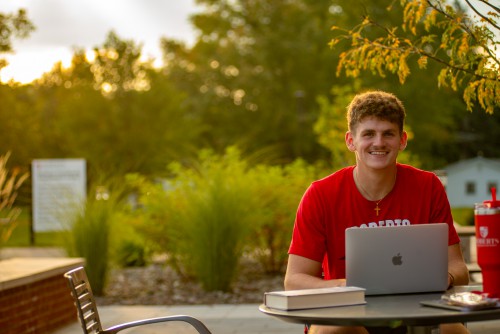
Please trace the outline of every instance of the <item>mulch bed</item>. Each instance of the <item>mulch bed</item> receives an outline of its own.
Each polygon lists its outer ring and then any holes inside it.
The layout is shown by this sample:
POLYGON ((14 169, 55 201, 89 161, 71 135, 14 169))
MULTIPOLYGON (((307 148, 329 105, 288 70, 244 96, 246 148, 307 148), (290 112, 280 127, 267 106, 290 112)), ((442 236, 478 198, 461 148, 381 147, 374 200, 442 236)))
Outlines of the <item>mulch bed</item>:
POLYGON ((283 290, 283 274, 275 275, 265 275, 257 262, 246 260, 235 281, 230 292, 215 291, 211 292, 204 291, 200 284, 192 280, 186 279, 177 274, 171 267, 161 263, 153 263, 144 267, 116 268, 111 270, 107 287, 103 296, 96 297, 97 305, 177 305, 216 304, 234 304, 261 303, 265 291, 283 290))

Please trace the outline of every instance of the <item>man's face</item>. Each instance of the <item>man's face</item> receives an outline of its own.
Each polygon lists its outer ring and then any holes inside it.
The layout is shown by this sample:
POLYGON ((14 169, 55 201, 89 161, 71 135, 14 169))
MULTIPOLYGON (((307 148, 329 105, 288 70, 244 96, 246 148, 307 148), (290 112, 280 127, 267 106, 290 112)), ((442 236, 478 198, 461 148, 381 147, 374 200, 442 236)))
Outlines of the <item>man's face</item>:
POLYGON ((358 166, 362 164, 369 168, 382 169, 391 166, 396 163, 396 159, 400 150, 405 149, 407 142, 407 136, 406 132, 400 133, 399 129, 397 125, 388 121, 383 120, 370 116, 362 119, 357 125, 353 132, 346 132, 346 144, 350 151, 355 152, 358 166))

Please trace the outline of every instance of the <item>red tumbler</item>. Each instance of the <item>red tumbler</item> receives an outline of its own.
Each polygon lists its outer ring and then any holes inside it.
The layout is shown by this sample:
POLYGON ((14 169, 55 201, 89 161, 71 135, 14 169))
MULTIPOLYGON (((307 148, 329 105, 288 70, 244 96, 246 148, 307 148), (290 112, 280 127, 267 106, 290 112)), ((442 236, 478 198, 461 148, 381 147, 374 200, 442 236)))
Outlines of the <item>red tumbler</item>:
POLYGON ((475 228, 476 236, 477 256, 478 264, 481 268, 483 280, 483 292, 488 293, 488 296, 497 298, 500 297, 500 202, 496 198, 496 188, 491 188, 492 200, 488 200, 475 205, 475 228))

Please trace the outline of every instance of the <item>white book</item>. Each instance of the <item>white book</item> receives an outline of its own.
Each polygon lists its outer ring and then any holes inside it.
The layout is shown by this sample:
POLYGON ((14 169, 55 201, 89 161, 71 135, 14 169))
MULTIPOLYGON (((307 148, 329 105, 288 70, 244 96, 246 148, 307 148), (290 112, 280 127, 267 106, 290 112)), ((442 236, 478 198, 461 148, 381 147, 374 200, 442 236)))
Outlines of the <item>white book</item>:
POLYGON ((264 295, 264 304, 268 307, 283 310, 291 310, 316 308, 365 304, 365 289, 357 287, 349 286, 347 287, 338 287, 311 289, 293 290, 266 292, 264 295))

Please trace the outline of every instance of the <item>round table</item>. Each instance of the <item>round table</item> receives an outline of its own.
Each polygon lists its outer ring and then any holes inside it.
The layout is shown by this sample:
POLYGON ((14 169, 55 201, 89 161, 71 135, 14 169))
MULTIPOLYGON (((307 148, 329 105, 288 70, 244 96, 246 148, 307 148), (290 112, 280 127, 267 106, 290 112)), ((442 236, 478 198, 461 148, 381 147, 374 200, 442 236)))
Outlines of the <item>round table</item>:
POLYGON ((381 296, 366 296, 367 303, 363 305, 322 308, 287 311, 272 309, 262 305, 258 308, 261 312, 288 322, 308 324, 346 326, 385 326, 394 327, 404 325, 408 327, 408 333, 432 333, 432 329, 443 323, 469 322, 500 319, 500 308, 474 311, 460 311, 424 306, 419 302, 430 300, 440 300, 442 293, 433 293, 429 294, 416 294, 381 296))

